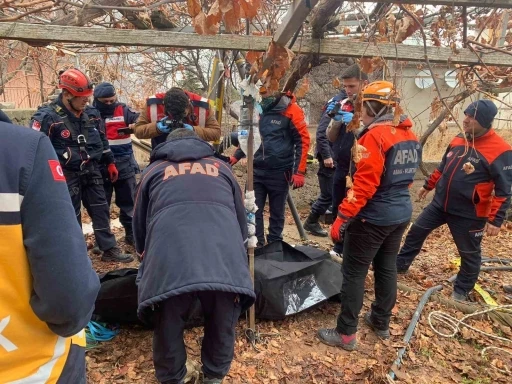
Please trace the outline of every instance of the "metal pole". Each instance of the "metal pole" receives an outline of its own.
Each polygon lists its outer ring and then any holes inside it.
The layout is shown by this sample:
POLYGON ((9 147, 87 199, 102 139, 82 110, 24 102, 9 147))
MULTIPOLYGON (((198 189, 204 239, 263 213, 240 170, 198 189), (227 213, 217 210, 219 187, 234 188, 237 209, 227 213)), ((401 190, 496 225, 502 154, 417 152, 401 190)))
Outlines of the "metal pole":
POLYGON ((292 197, 290 193, 288 191, 287 199, 288 205, 292 214, 294 220, 298 230, 300 236, 302 241, 304 241, 308 240, 308 237, 304 229, 300 218, 292 197))
POLYGON ((431 295, 436 292, 441 290, 443 287, 442 285, 438 285, 430 288, 425 292, 420 301, 413 316, 404 336, 403 341, 405 345, 399 349, 397 359, 394 361, 393 366, 388 375, 394 380, 396 376, 394 369, 398 369, 401 364, 403 355, 404 355, 408 344, 412 336, 416 326, 419 321, 420 316, 423 309, 425 305, 428 301, 431 295))
MULTIPOLYGON (((247 107, 249 116, 248 119, 249 125, 248 129, 247 158, 247 191, 254 191, 253 161, 254 155, 253 143, 254 141, 253 122, 254 100, 252 96, 244 97, 244 103, 247 107)), ((248 249, 249 267, 254 289, 254 248, 250 247, 248 249)), ((255 332, 255 307, 253 303, 249 310, 249 328, 255 332)), ((243 122, 241 116, 241 124, 243 122)), ((263 206, 258 208, 263 209, 263 206)))

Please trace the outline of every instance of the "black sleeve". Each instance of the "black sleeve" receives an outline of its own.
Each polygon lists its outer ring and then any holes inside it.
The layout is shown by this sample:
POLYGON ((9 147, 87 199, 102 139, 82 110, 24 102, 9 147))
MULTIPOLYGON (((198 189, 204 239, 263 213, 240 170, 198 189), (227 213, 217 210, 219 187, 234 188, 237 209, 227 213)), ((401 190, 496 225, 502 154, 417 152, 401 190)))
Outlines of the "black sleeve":
POLYGON ((143 255, 145 247, 146 233, 146 222, 147 210, 149 202, 149 198, 145 189, 147 184, 145 182, 145 175, 153 168, 150 164, 143 172, 141 176, 141 181, 137 187, 135 195, 132 226, 136 251, 139 255, 143 255))
POLYGON ((64 176, 52 146, 48 138, 43 136, 39 141, 34 160, 34 165, 26 186, 22 188, 24 197, 21 207, 21 214, 24 242, 33 279, 33 289, 30 304, 37 317, 47 323, 49 328, 58 335, 68 337, 83 329, 91 317, 96 297, 100 287, 98 277, 92 268, 82 231, 77 221, 64 176))

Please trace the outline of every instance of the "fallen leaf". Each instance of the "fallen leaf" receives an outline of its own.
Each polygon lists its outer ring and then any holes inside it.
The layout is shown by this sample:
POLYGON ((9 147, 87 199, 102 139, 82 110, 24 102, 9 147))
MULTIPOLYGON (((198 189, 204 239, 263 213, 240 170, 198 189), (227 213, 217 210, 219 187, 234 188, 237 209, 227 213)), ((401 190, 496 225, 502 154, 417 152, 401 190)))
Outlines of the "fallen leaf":
POLYGON ((248 19, 252 19, 252 18, 256 17, 259 8, 260 8, 261 4, 261 0, 239 0, 240 4, 242 10, 241 17, 248 19))
POLYGON ((201 11, 202 13, 201 5, 199 1, 200 0, 187 0, 188 13, 189 13, 192 18, 195 18, 201 11))

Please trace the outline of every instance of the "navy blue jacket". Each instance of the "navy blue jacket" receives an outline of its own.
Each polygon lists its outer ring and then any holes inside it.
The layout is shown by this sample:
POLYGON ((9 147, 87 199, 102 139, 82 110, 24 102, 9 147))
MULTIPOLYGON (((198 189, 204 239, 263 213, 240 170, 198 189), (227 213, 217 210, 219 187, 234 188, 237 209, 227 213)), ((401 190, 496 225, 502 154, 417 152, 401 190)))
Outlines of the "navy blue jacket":
POLYGON ((1 110, 0 111, 0 122, 12 123, 11 119, 1 110))
POLYGON ((242 193, 229 165, 215 158, 213 148, 207 142, 195 137, 187 137, 162 143, 153 150, 149 166, 142 172, 142 180, 136 194, 133 223, 136 251, 143 256, 137 280, 139 300, 138 316, 148 323, 154 305, 170 297, 191 292, 210 290, 239 293, 243 308, 250 306, 255 298, 249 271, 245 246, 247 239, 247 225, 242 193))
POLYGON ((504 220, 512 197, 512 146, 506 142, 492 129, 483 135, 472 140, 467 140, 460 134, 454 138, 448 147, 440 164, 425 183, 424 188, 428 190, 436 189, 432 204, 448 213, 459 216, 483 221, 487 220, 490 224, 500 227, 504 220), (468 173, 462 168, 467 164, 471 164, 475 170, 468 173))
MULTIPOLYGON (((0 300, 2 308, 2 317, 10 315, 10 339, 24 354, 32 356, 31 363, 42 364, 52 358, 33 348, 41 347, 40 331, 51 333, 64 337, 69 337, 82 330, 90 319, 100 285, 97 275, 92 268, 81 229, 77 221, 63 173, 49 139, 45 136, 30 129, 1 122, 0 130, 0 257, 3 261, 0 266, 0 300), (46 325, 26 320, 34 315, 46 325), (23 329, 18 334, 15 329, 23 329)), ((66 341, 67 345, 58 349, 59 354, 69 353, 64 370, 60 373, 59 383, 79 383, 80 371, 85 378, 84 349, 66 341)), ((57 347, 54 338, 50 351, 57 347)))
MULTIPOLYGON (((334 142, 330 143, 332 151, 332 157, 336 164, 336 167, 341 171, 349 172, 351 165, 351 149, 354 143, 354 135, 346 131, 346 124, 343 124, 340 129, 338 136, 334 142)), ((324 111, 319 124, 318 131, 322 126, 322 134, 325 139, 321 139, 319 153, 323 156, 327 154, 325 141, 329 142, 326 137, 326 130, 331 120, 324 111)), ((344 100, 348 97, 343 89, 339 94, 335 96, 326 103, 326 106, 332 102, 344 100)), ((317 148, 318 146, 318 140, 319 134, 317 130, 317 148)))
POLYGON ((73 125, 76 132, 87 136, 86 151, 90 157, 88 161, 99 162, 103 159, 107 165, 114 162, 114 158, 104 134, 94 120, 90 120, 89 116, 84 111, 79 118, 66 109, 62 102, 62 96, 59 96, 56 102, 49 105, 41 106, 33 116, 30 123, 30 127, 47 135, 50 139, 61 164, 64 169, 68 171, 75 172, 80 171, 80 167, 85 156, 80 154, 80 147, 76 140, 73 139, 73 135, 65 124, 63 118, 66 116, 73 125))

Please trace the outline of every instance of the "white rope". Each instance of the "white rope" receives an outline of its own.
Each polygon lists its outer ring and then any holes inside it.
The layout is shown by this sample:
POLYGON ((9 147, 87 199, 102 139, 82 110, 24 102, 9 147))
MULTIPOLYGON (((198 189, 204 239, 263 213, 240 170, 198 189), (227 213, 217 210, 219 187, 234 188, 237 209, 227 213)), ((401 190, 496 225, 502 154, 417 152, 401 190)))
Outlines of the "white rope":
MULTIPOLYGON (((456 336, 460 331, 461 324, 462 325, 476 332, 493 339, 512 344, 512 340, 510 339, 491 334, 474 327, 465 322, 469 318, 486 314, 491 312, 498 311, 505 309, 512 308, 512 305, 500 305, 487 308, 464 316, 460 320, 448 314, 441 311, 434 311, 429 313, 428 320, 430 327, 437 335, 448 338, 456 336), (443 324, 446 328, 451 329, 451 333, 444 333, 435 328, 433 321, 443 324)), ((492 349, 494 350, 498 350, 506 353, 512 356, 512 351, 499 347, 491 346, 483 349, 481 353, 481 357, 485 357, 485 352, 492 349)), ((504 373, 510 373, 510 369, 503 370, 493 366, 497 371, 504 373)))

